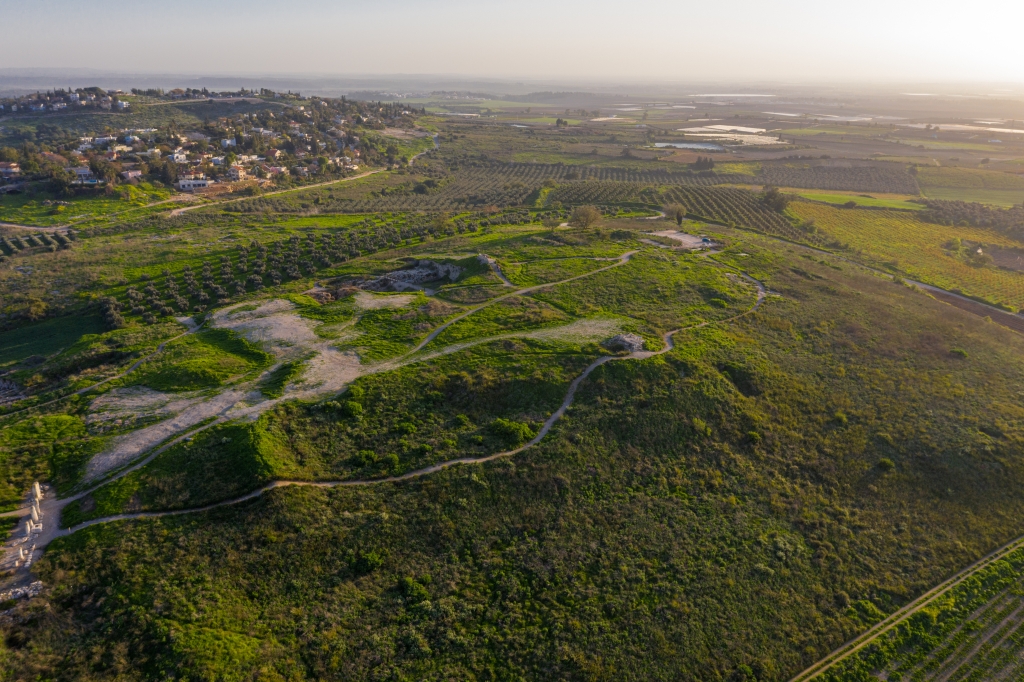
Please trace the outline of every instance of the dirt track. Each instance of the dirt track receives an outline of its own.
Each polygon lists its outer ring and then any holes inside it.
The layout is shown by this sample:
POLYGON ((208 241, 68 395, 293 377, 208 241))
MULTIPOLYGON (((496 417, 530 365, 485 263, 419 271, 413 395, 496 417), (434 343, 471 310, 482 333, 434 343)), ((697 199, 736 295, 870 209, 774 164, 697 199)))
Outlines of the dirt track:
MULTIPOLYGON (((673 336, 681 330, 675 330, 664 334, 664 347, 656 351, 640 351, 621 356, 603 356, 592 363, 571 383, 561 406, 545 422, 535 437, 525 444, 515 449, 478 458, 461 458, 440 463, 398 476, 375 480, 310 482, 302 481, 276 481, 241 497, 193 509, 118 515, 92 520, 68 529, 60 529, 58 525, 62 509, 69 503, 91 493, 99 486, 123 476, 143 466, 173 445, 215 424, 253 412, 261 412, 261 405, 275 403, 280 399, 252 405, 245 409, 232 411, 230 406, 214 421, 206 423, 198 429, 173 436, 150 454, 123 469, 113 477, 64 500, 49 495, 42 503, 45 519, 43 531, 33 538, 37 553, 41 555, 44 547, 53 539, 95 524, 111 521, 155 517, 197 512, 216 507, 239 503, 254 498, 271 489, 289 485, 309 485, 319 487, 354 486, 403 481, 436 472, 455 465, 481 463, 516 454, 534 446, 540 442, 571 405, 580 384, 598 367, 610 361, 647 359, 670 351, 673 347, 673 336)), ((558 282, 524 288, 508 295, 519 295, 538 289, 571 281, 627 263, 635 250, 624 254, 612 265, 558 282)), ((695 329, 720 322, 728 322, 753 312, 760 306, 767 293, 761 284, 744 273, 739 273, 757 286, 757 297, 750 309, 726 320, 704 322, 687 328, 695 329)), ((374 366, 375 371, 379 371, 435 357, 437 352, 410 358, 423 347, 424 342, 401 358, 374 366)), ((114 465, 122 466, 132 458, 118 451, 114 465)), ((455 319, 460 319, 498 301, 494 299, 455 319)), ((27 514, 27 507, 5 515, 22 516, 27 514)), ((8 547, 7 558, 11 556, 14 547, 8 547)), ((169 430, 164 428, 159 430, 165 437, 169 430)), ((151 441, 157 441, 155 429, 151 441)), ((15 537, 23 537, 23 533, 15 533, 15 537)), ((550 334, 554 330, 540 330, 550 334)))
POLYGON ((767 296, 767 291, 762 284, 745 273, 740 274, 757 287, 757 295, 754 304, 746 311, 727 319, 705 322, 668 332, 663 335, 663 347, 655 351, 639 351, 619 356, 602 356, 586 367, 583 372, 571 382, 561 405, 544 423, 536 435, 528 442, 517 448, 477 458, 459 458, 435 464, 400 475, 370 480, 342 481, 322 481, 318 482, 285 480, 273 481, 265 486, 240 497, 190 509, 159 512, 143 512, 131 514, 121 514, 87 521, 73 527, 55 532, 52 537, 64 536, 95 524, 121 520, 153 518, 199 512, 219 507, 237 504, 258 497, 267 491, 286 486, 308 486, 326 488, 364 486, 405 481, 434 473, 453 466, 484 463, 518 454, 539 444, 557 421, 561 419, 570 406, 581 383, 597 368, 609 362, 628 360, 646 360, 671 351, 674 347, 673 336, 682 331, 699 329, 709 325, 730 322, 756 311, 767 296))
MULTIPOLYGON (((343 179, 279 190, 262 194, 261 197, 272 196, 292 192, 305 190, 357 180, 383 171, 383 169, 377 169, 343 179)), ((174 217, 197 208, 204 208, 247 200, 256 197, 239 197, 235 198, 205 203, 173 210, 169 213, 169 217, 174 217)))

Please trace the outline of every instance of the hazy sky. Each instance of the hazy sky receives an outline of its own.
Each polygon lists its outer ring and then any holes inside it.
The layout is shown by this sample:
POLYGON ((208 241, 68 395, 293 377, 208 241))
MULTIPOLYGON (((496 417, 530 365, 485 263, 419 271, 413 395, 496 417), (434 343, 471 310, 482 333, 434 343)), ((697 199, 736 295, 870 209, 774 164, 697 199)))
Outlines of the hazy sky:
POLYGON ((827 0, 732 1, 692 0, 516 0, 364 0, 360 2, 313 0, 76 0, 0 0, 0 67, 89 67, 110 70, 210 74, 254 73, 387 74, 438 74, 545 79, 588 79, 610 81, 774 80, 857 81, 899 80, 1024 82, 1024 2, 1013 0, 981 4, 948 1, 862 0, 840 3, 827 0))

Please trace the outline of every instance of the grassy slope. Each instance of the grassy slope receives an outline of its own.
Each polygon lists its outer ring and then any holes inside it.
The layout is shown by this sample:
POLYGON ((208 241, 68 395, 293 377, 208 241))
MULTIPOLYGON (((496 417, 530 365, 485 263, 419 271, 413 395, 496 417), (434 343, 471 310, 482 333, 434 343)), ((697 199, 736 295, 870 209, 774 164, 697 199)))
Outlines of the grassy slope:
POLYGON ((906 213, 850 210, 801 202, 790 204, 789 211, 802 220, 814 220, 819 231, 853 250, 861 261, 895 270, 926 283, 1018 308, 1024 307, 1024 275, 992 266, 978 267, 947 254, 944 245, 956 237, 979 243, 1013 248, 1020 247, 1020 243, 1000 233, 980 228, 958 227, 954 228, 923 222, 906 213))
POLYGON ((925 196, 936 199, 974 201, 1002 206, 1010 206, 1024 202, 1024 177, 1015 174, 976 169, 921 166, 918 170, 917 179, 925 196))
POLYGON ((20 361, 34 355, 48 356, 72 345, 82 336, 88 334, 98 334, 104 330, 103 320, 97 315, 82 314, 68 317, 50 319, 39 323, 0 333, 0 366, 20 361))
POLYGON ((272 364, 272 357, 244 339, 227 330, 216 329, 204 331, 184 337, 168 345, 164 351, 139 367, 136 371, 119 381, 119 385, 142 385, 161 391, 185 391, 216 387, 228 379, 256 369, 262 369, 272 364))
POLYGON ((921 204, 908 201, 904 198, 878 198, 853 192, 845 193, 826 193, 808 192, 804 190, 795 191, 799 196, 813 200, 835 204, 845 204, 851 201, 860 206, 903 209, 910 210, 920 210, 925 207, 921 204))
POLYGON ((194 443, 175 446, 135 473, 100 488, 86 503, 73 503, 63 512, 62 525, 132 510, 176 509, 210 503, 245 493, 274 478, 312 480, 383 477, 459 456, 483 456, 518 445, 520 441, 492 429, 492 422, 499 417, 530 425, 534 429, 560 404, 568 384, 598 352, 598 348, 547 344, 533 341, 505 341, 467 350, 426 363, 361 378, 338 401, 319 406, 288 405, 278 408, 254 424, 223 427, 202 436, 194 443))
POLYGON ((60 225, 90 217, 102 217, 112 213, 117 213, 167 199, 173 194, 167 189, 158 189, 147 184, 139 186, 123 185, 118 194, 111 196, 100 194, 68 198, 58 197, 48 192, 37 192, 32 194, 0 195, 0 222, 10 222, 24 225, 43 226, 60 225), (47 206, 42 202, 55 199, 70 202, 69 206, 47 206))
MULTIPOLYGON (((8 629, 8 664, 19 675, 46 661, 60 661, 58 677, 111 676, 119 669, 153 677, 168 668, 193 677, 280 675, 290 678, 407 678, 715 679, 752 672, 759 680, 783 679, 930 584, 1019 532, 1024 471, 1017 455, 1023 432, 1016 394, 1024 373, 1022 338, 882 279, 812 262, 775 245, 767 255, 749 241, 727 256, 748 262, 784 297, 727 328, 709 328, 680 337, 678 350, 658 360, 606 364, 585 383, 570 414, 538 449, 484 467, 455 469, 401 485, 335 490, 285 489, 253 503, 199 515, 95 527, 55 543, 39 565, 51 611, 8 629), (87 652, 100 643, 120 657, 93 659, 87 652)), ((285 421, 280 438, 298 438, 285 421)))

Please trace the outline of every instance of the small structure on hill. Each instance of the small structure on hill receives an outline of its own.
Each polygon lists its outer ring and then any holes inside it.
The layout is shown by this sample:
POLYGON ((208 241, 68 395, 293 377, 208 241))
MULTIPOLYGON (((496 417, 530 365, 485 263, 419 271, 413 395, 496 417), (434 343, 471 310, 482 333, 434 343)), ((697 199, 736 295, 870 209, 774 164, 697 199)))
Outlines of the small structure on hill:
POLYGON ((645 342, 641 336, 631 333, 620 334, 604 342, 603 345, 610 350, 617 351, 635 352, 643 350, 645 342))

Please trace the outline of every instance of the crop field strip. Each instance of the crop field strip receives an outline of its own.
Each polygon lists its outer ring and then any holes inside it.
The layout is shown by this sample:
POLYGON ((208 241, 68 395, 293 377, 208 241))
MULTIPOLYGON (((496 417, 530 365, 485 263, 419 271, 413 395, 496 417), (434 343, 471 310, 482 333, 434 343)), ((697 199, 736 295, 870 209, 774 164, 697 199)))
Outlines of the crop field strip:
MULTIPOLYGON (((1020 599, 1024 588, 1024 535, 999 548, 888 616, 814 665, 792 678, 790 682, 817 680, 836 682, 849 679, 872 679, 874 671, 884 669, 893 675, 887 679, 897 680, 907 672, 910 680, 953 679, 951 669, 958 665, 979 675, 999 663, 1024 667, 1024 659, 1013 661, 1024 653, 1024 631, 1017 635, 1018 628, 1023 624, 1020 599), (954 657, 956 653, 972 652, 976 645, 980 657, 972 655, 965 661, 954 657), (919 632, 920 623, 932 624, 937 636, 919 632), (993 645, 989 635, 998 635, 996 642, 1012 644, 1007 650, 993 645), (949 618, 936 622, 936 607, 940 615, 948 614, 949 618), (994 649, 1000 649, 989 658, 988 653, 994 649), (978 624, 963 627, 969 621, 978 624)), ((973 676, 964 678, 974 680, 990 678, 973 676)))
MULTIPOLYGON (((417 193, 408 189, 402 193, 385 192, 383 196, 365 197, 365 191, 358 185, 351 186, 341 195, 329 195, 317 207, 322 212, 372 213, 390 211, 441 211, 478 206, 494 205, 502 207, 523 205, 528 197, 539 190, 547 180, 557 183, 603 183, 607 195, 635 197, 642 189, 676 185, 702 187, 741 181, 742 177, 720 174, 695 174, 691 172, 644 171, 610 168, 577 168, 568 166, 536 164, 502 164, 457 171, 437 188, 425 193, 417 193)), ((239 200, 229 210, 244 213, 259 213, 269 210, 284 212, 305 210, 291 200, 270 197, 239 200)))
POLYGON ((916 195, 920 193, 917 180, 908 171, 906 166, 892 163, 838 167, 819 165, 803 167, 777 163, 769 164, 765 163, 756 177, 761 184, 809 189, 840 190, 916 195))

